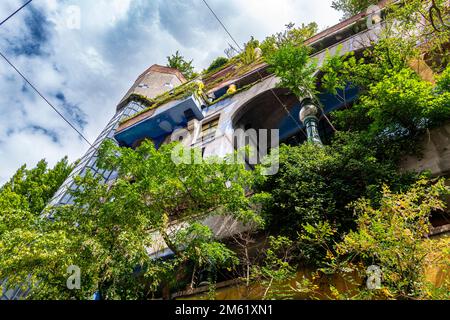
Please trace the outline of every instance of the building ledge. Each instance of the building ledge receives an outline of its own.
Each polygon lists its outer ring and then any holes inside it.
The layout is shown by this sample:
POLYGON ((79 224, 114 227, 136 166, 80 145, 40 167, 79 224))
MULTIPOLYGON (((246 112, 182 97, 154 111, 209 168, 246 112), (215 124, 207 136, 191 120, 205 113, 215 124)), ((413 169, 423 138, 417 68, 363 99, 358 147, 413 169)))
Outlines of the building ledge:
POLYGON ((172 101, 160 106, 151 108, 127 120, 120 125, 114 136, 117 141, 122 145, 132 147, 135 142, 147 138, 152 139, 155 143, 172 133, 176 128, 186 126, 189 121, 194 118, 201 121, 204 117, 202 111, 203 101, 194 94, 192 94, 186 98, 172 101))

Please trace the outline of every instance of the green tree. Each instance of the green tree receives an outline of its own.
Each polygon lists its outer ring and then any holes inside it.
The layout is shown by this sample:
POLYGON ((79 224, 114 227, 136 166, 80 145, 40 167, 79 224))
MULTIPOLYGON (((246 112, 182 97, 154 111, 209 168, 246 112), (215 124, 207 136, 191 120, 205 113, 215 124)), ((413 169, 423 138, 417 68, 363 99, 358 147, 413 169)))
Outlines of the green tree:
POLYGON ((386 186, 382 189, 380 200, 376 204, 364 197, 351 204, 356 216, 357 228, 349 232, 340 240, 330 245, 329 239, 334 237, 336 231, 327 221, 304 225, 304 232, 299 234, 299 243, 313 244, 327 252, 321 268, 315 271, 311 278, 296 283, 292 290, 296 293, 306 294, 311 298, 323 298, 323 292, 319 292, 318 282, 339 276, 349 285, 344 292, 329 284, 330 299, 449 299, 450 279, 444 280, 442 284, 431 283, 426 273, 439 267, 445 273, 450 265, 449 239, 444 237, 433 239, 428 237, 430 230, 430 217, 433 212, 445 210, 443 199, 450 191, 445 185, 443 180, 435 181, 420 179, 407 190, 401 193, 394 193, 386 186))
POLYGON ((264 252, 263 263, 254 265, 251 271, 251 278, 264 288, 262 300, 271 299, 278 299, 289 298, 291 291, 287 283, 295 277, 295 265, 290 263, 294 259, 293 255, 295 246, 293 241, 286 237, 280 236, 270 236, 268 240, 269 244, 268 248, 264 252))
MULTIPOLYGON (((446 44, 450 34, 450 25, 449 21, 450 13, 448 1, 444 0, 401 0, 399 1, 387 1, 385 9, 382 14, 385 21, 384 32, 388 32, 397 37, 405 39, 408 38, 412 39, 417 43, 421 43, 421 49, 428 54, 429 61, 437 70, 449 63, 446 44)), ((332 8, 344 12, 344 19, 364 11, 371 5, 376 5, 381 1, 377 0, 336 0, 332 2, 332 8)))
POLYGON ((404 69, 398 72, 390 72, 384 76, 383 80, 371 86, 368 94, 361 99, 361 103, 365 105, 368 110, 368 116, 374 120, 370 128, 378 133, 402 135, 405 134, 413 138, 424 129, 440 123, 450 117, 450 105, 449 92, 444 92, 436 95, 432 84, 421 79, 415 72, 410 69, 404 69))
POLYGON ((262 51, 264 56, 268 57, 285 44, 289 43, 295 46, 299 46, 303 45, 305 41, 315 35, 318 31, 318 27, 317 23, 313 22, 308 24, 303 24, 299 27, 295 27, 295 23, 288 23, 285 30, 283 32, 279 32, 273 35, 267 37, 260 45, 262 51))
POLYGON ((178 50, 177 50, 175 54, 171 54, 173 55, 167 57, 167 62, 168 60, 167 66, 179 70, 186 78, 186 79, 190 80, 196 77, 197 73, 194 71, 193 60, 188 61, 180 54, 178 50))
POLYGON ((13 230, 16 228, 20 229, 29 227, 34 223, 34 219, 40 215, 49 201, 71 172, 73 167, 68 164, 67 158, 63 158, 52 168, 48 168, 47 161, 41 160, 33 169, 27 169, 25 165, 18 169, 11 179, 0 188, 0 238, 2 238, 6 232, 13 230))
POLYGON ((392 2, 389 6, 388 14, 386 18, 389 28, 398 34, 407 37, 415 39, 417 43, 421 43, 421 48, 424 53, 427 53, 427 61, 437 72, 441 72, 444 67, 450 62, 449 58, 447 45, 450 34, 450 9, 448 1, 444 0, 401 0, 403 1, 392 2))
POLYGON ((15 203, 9 206, 12 208, 28 210, 35 214, 40 214, 48 202, 71 172, 73 167, 69 165, 66 157, 57 163, 53 168, 49 168, 46 161, 42 160, 37 164, 35 168, 27 169, 25 165, 21 167, 5 185, 0 188, 0 201, 6 201, 6 198, 13 194, 21 198, 21 204, 15 203))
POLYGON ((377 265, 381 270, 380 287, 374 290, 363 285, 358 293, 359 297, 367 298, 400 299, 418 298, 425 299, 433 298, 430 284, 426 279, 426 268, 441 266, 445 271, 449 265, 448 239, 431 239, 427 237, 430 231, 430 216, 433 212, 445 210, 445 205, 441 197, 449 194, 449 189, 445 185, 443 180, 432 182, 425 180, 419 180, 414 186, 404 193, 397 194, 384 187, 380 204, 375 206, 368 200, 362 199, 354 203, 354 207, 357 218, 358 229, 347 234, 342 241, 336 245, 336 254, 332 259, 332 265, 335 271, 349 268, 359 272, 365 272, 370 265, 377 265))
POLYGON ((252 36, 250 40, 244 45, 244 49, 242 53, 238 56, 243 64, 246 65, 250 64, 255 61, 258 57, 256 51, 256 50, 259 46, 259 41, 257 40, 252 36))
POLYGON ((327 54, 323 64, 320 69, 323 74, 321 81, 322 88, 330 93, 335 94, 338 89, 343 89, 348 85, 358 87, 363 94, 369 90, 370 86, 379 82, 386 76, 410 67, 410 61, 420 55, 416 45, 415 39, 405 39, 387 32, 382 34, 376 44, 364 51, 361 58, 356 58, 353 52, 342 55, 340 51, 333 55, 327 54))
POLYGON ((210 215, 230 215, 241 222, 260 221, 251 206, 252 199, 246 196, 246 191, 253 182, 252 173, 245 170, 244 165, 215 161, 192 164, 177 163, 175 156, 197 155, 195 150, 186 151, 173 144, 163 146, 157 151, 151 142, 146 141, 136 150, 121 148, 108 140, 100 149, 99 167, 118 171, 118 178, 112 185, 104 184, 90 174, 76 179, 80 189, 73 192, 76 199, 74 204, 52 208, 50 213, 51 219, 39 219, 33 229, 10 231, 0 245, 0 278, 9 277, 8 286, 14 286, 30 282, 32 289, 28 298, 66 299, 70 298, 89 299, 97 290, 104 299, 144 299, 153 297, 157 293, 170 297, 170 289, 187 277, 187 265, 214 270, 231 267, 236 261, 234 254, 216 239, 208 228, 197 223, 210 215), (66 287, 67 269, 71 264, 81 268, 82 289, 71 291, 66 287), (148 248, 158 248, 158 244, 169 247, 173 254, 172 258, 151 258, 148 253, 148 248))
POLYGON ((310 58, 310 50, 307 46, 301 45, 296 45, 290 42, 285 42, 277 50, 266 58, 267 63, 269 64, 272 72, 282 80, 277 85, 277 86, 288 89, 299 98, 313 95, 316 91, 316 76, 315 78, 316 65, 315 61, 310 58))
POLYGON ((448 94, 450 91, 450 66, 449 66, 437 77, 437 81, 436 90, 437 94, 448 94))
POLYGON ((213 61, 210 65, 206 71, 209 72, 210 72, 219 68, 223 66, 227 63, 228 63, 229 59, 228 59, 224 57, 219 57, 214 60, 213 61))
MULTIPOLYGON (((293 239, 303 228, 304 224, 313 224, 319 221, 327 221, 342 234, 354 226, 354 220, 353 211, 347 207, 349 203, 356 200, 362 196, 366 196, 375 199, 382 183, 388 183, 398 190, 406 186, 413 180, 414 175, 398 173, 395 163, 387 161, 380 161, 377 157, 377 150, 375 146, 371 146, 366 136, 362 134, 339 132, 330 145, 319 147, 308 143, 294 147, 284 145, 279 148, 279 155, 280 169, 276 175, 267 177, 260 186, 261 190, 268 192, 272 195, 265 204, 265 210, 268 227, 274 232, 288 235, 293 239)), ((308 251, 306 247, 303 254, 308 261, 313 263, 318 253, 314 250, 308 251)))
MULTIPOLYGON (((39 162, 35 168, 28 169, 23 165, 6 184, 0 188, 0 250, 3 254, 8 247, 8 253, 2 256, 0 265, 8 259, 14 259, 21 255, 23 263, 31 254, 44 265, 48 262, 47 268, 52 268, 49 257, 61 254, 57 245, 65 240, 64 234, 52 234, 44 239, 40 238, 37 230, 41 214, 50 199, 72 171, 73 166, 68 164, 67 158, 63 158, 52 168, 48 168, 48 164, 43 160, 39 162), (31 244, 41 247, 39 251, 33 251, 31 244), (49 241, 52 237, 54 241, 49 241)), ((0 271, 0 279, 9 279, 3 286, 21 287, 25 292, 28 287, 27 277, 22 277, 16 273, 14 268, 0 271)), ((32 270, 32 264, 28 270, 32 270)))
POLYGON ((340 11, 344 13, 343 19, 345 19, 364 11, 371 5, 375 5, 379 3, 379 0, 335 0, 333 1, 332 2, 332 8, 336 10, 340 11))
MULTIPOLYGON (((379 145, 379 151, 392 158, 401 152, 406 153, 417 152, 418 143, 413 142, 427 129, 441 124, 450 118, 450 107, 449 91, 446 82, 448 77, 446 69, 438 78, 436 85, 422 79, 410 66, 411 60, 418 56, 417 48, 410 40, 405 40, 395 37, 388 37, 380 40, 372 49, 366 50, 362 59, 356 59, 353 54, 332 56, 328 55, 322 67, 321 88, 332 94, 338 94, 347 86, 354 86, 359 89, 360 95, 351 108, 346 108, 333 112, 331 117, 337 129, 365 132, 372 137, 372 144, 379 145)), ((345 96, 338 96, 346 104, 345 96)))

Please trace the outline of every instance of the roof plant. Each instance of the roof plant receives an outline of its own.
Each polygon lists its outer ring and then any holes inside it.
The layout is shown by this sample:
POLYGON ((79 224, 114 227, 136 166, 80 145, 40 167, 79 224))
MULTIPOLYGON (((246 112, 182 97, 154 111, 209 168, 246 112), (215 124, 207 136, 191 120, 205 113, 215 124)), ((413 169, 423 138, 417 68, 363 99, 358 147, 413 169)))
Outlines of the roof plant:
POLYGON ((192 65, 193 61, 193 60, 188 61, 180 54, 178 50, 177 50, 175 54, 171 54, 173 55, 167 57, 167 62, 168 60, 167 66, 179 70, 186 78, 186 79, 190 80, 196 77, 197 75, 194 70, 194 66, 192 65))
POLYGON ((239 57, 241 61, 244 65, 248 65, 255 61, 258 57, 256 50, 259 46, 259 41, 257 40, 252 36, 250 40, 245 44, 244 49, 242 53, 240 53, 239 57))
POLYGON ((273 35, 266 37, 264 41, 261 42, 260 47, 262 50, 264 56, 269 56, 275 51, 280 48, 283 44, 290 43, 294 45, 301 45, 309 38, 315 35, 318 31, 318 25, 314 22, 307 24, 303 24, 297 28, 293 22, 286 24, 286 28, 283 32, 279 32, 273 35))
POLYGON ((141 103, 148 107, 143 110, 123 120, 122 123, 124 123, 131 119, 136 117, 141 114, 165 104, 171 101, 181 100, 189 97, 194 94, 198 97, 204 98, 204 84, 200 81, 192 80, 188 82, 183 84, 152 99, 148 98, 148 97, 133 93, 129 98, 130 100, 134 100, 141 103))
MULTIPOLYGON (((443 62, 449 63, 449 56, 446 50, 446 46, 450 33, 449 14, 450 14, 448 1, 444 0, 400 0, 398 1, 387 1, 386 5, 388 9, 387 11, 386 18, 389 24, 395 23, 395 29, 397 33, 407 37, 413 36, 427 40, 422 42, 422 46, 427 49, 429 56, 434 58, 435 70, 442 71, 441 67, 443 62), (420 28, 417 27, 420 20, 420 28)), ((344 19, 365 11, 372 5, 378 5, 380 0, 335 0, 331 3, 333 8, 342 12, 344 19)))
POLYGON ((210 72, 219 68, 225 65, 229 60, 228 58, 222 57, 217 57, 210 65, 207 69, 206 72, 210 72))
POLYGON ((371 5, 375 5, 379 3, 379 0, 335 0, 333 1, 332 2, 332 8, 342 12, 344 14, 343 19, 345 19, 364 11, 365 10, 371 5))

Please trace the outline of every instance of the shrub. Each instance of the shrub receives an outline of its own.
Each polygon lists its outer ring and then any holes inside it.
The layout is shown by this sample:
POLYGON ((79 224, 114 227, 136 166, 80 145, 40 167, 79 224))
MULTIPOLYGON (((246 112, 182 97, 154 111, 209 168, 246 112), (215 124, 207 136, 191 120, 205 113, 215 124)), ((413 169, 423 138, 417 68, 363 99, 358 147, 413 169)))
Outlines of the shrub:
POLYGON ((226 64, 229 60, 227 58, 223 57, 219 57, 215 59, 208 68, 207 71, 208 72, 210 72, 219 68, 226 64))

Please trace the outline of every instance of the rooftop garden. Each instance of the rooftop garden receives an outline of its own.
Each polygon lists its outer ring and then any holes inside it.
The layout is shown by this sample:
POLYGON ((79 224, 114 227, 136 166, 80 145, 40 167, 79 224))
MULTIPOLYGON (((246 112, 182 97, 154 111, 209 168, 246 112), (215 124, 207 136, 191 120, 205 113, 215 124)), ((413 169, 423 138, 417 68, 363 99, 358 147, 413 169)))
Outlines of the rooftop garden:
POLYGON ((252 37, 244 46, 244 50, 230 58, 219 57, 214 60, 209 67, 198 74, 193 71, 192 61, 186 61, 182 55, 177 51, 174 55, 168 57, 168 66, 179 69, 190 81, 179 86, 152 99, 138 94, 133 94, 127 99, 137 101, 143 103, 147 108, 140 112, 122 121, 124 123, 142 114, 172 101, 185 99, 194 94, 202 98, 206 105, 213 105, 234 95, 242 92, 250 88, 263 79, 257 80, 251 84, 244 85, 243 87, 228 91, 224 96, 216 98, 210 98, 207 94, 213 89, 232 80, 236 80, 249 73, 266 64, 267 59, 284 42, 288 40, 299 45, 317 32, 317 25, 313 23, 296 28, 293 23, 286 24, 286 30, 268 37, 261 43, 252 37))
POLYGON ((123 120, 121 123, 124 123, 142 114, 159 107, 172 101, 174 101, 186 99, 194 94, 199 97, 203 97, 203 85, 200 81, 192 80, 185 83, 152 99, 142 95, 134 93, 126 100, 130 101, 133 100, 143 104, 148 107, 138 113, 123 120))

